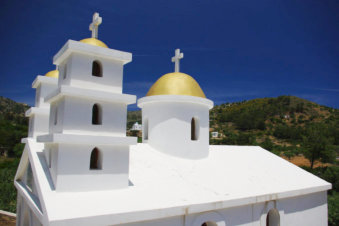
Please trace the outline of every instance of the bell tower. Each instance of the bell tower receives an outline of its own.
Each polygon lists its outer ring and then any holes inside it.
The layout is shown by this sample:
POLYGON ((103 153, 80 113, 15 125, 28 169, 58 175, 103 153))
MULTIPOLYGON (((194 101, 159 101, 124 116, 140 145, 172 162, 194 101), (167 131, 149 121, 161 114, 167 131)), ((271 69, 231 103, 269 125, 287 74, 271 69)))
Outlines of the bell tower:
MULTIPOLYGON (((46 100, 50 105, 49 134, 38 137, 37 141, 45 143, 45 155, 52 180, 57 191, 80 191, 103 190, 127 187, 129 182, 128 176, 129 164, 129 146, 137 143, 136 137, 126 137, 127 106, 136 102, 136 96, 122 93, 123 66, 132 61, 132 54, 108 48, 104 43, 97 39, 97 30, 95 30, 94 37, 78 41, 69 40, 53 58, 54 63, 58 66, 60 72, 57 90, 48 96, 46 100)), ((93 17, 93 22, 90 27, 92 31, 98 27, 102 20, 96 12, 93 17)))

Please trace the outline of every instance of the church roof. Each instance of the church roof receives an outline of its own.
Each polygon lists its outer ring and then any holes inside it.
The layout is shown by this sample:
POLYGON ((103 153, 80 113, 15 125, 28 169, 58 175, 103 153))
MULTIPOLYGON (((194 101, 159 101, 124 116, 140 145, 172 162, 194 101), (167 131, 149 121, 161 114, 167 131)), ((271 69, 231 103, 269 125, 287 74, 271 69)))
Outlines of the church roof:
POLYGON ((95 38, 86 38, 88 39, 84 39, 80 40, 80 42, 92 45, 101 47, 108 48, 108 46, 103 42, 95 38))
POLYGON ((78 224, 85 225, 94 225, 99 221, 103 224, 110 225, 127 223, 195 213, 244 205, 248 205, 268 201, 304 195, 327 190, 331 188, 330 184, 281 158, 259 147, 253 146, 210 146, 210 153, 208 158, 193 161, 170 156, 157 151, 146 144, 132 145, 130 155, 130 186, 125 189, 115 189, 102 191, 82 192, 56 192, 53 187, 43 153, 43 145, 29 138, 26 146, 39 193, 39 197, 42 209, 52 225, 56 225, 61 221, 70 225, 78 224))
POLYGON ((184 73, 178 72, 172 72, 174 73, 169 73, 164 75, 157 80, 152 86, 149 90, 146 96, 165 95, 181 95, 194 96, 199 97, 206 98, 205 94, 204 93, 199 85, 195 79, 188 75, 184 73))
POLYGON ((47 77, 58 78, 59 76, 59 71, 57 70, 51 70, 53 71, 50 71, 44 75, 47 77))

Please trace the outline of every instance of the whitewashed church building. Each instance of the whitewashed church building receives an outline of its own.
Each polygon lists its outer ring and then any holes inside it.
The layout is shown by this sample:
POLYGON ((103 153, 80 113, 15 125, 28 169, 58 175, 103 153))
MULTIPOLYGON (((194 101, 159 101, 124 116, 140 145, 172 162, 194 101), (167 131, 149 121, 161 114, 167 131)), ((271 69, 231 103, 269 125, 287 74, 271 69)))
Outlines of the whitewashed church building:
POLYGON ((207 98, 197 82, 190 76, 179 71, 179 61, 184 55, 177 49, 172 60, 175 64, 175 72, 162 75, 148 91, 147 95, 137 101, 138 106, 142 109, 143 143, 137 144, 137 137, 126 137, 127 105, 136 103, 136 96, 123 93, 123 70, 125 65, 133 60, 131 53, 111 49, 98 39, 98 27, 102 20, 96 12, 90 27, 93 37, 79 41, 68 40, 52 60, 58 69, 38 78, 32 83, 37 92, 35 106, 28 110, 26 114, 29 119, 29 136, 23 140, 25 147, 14 182, 18 192, 17 213, 17 225, 82 225, 174 226, 327 226, 327 190, 332 189, 330 184, 275 155, 257 146, 219 146, 209 145, 209 111, 213 106, 213 101, 207 98))

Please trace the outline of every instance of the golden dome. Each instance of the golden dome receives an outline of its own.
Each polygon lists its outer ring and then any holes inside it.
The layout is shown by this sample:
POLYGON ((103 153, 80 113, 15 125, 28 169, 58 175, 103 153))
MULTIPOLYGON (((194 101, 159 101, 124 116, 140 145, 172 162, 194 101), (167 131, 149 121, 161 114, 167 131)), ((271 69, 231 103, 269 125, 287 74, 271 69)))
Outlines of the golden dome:
POLYGON ((103 42, 95 38, 86 38, 88 39, 84 39, 80 40, 80 42, 92 45, 101 47, 108 48, 108 46, 103 42))
POLYGON ((157 80, 152 86, 148 92, 146 96, 163 95, 181 95, 194 96, 198 97, 207 98, 206 97, 196 80, 190 76, 184 73, 176 72, 172 73, 169 73, 164 75, 157 80))
POLYGON ((53 71, 50 71, 44 75, 47 77, 58 78, 59 76, 59 71, 57 70, 51 70, 53 71))

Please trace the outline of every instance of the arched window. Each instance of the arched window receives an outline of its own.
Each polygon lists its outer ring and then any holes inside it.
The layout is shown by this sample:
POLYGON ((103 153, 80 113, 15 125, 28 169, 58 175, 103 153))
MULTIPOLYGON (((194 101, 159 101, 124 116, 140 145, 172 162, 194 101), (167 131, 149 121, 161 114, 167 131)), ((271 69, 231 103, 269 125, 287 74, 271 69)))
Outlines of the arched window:
POLYGON ((66 79, 67 73, 67 64, 65 64, 63 72, 63 79, 66 79))
POLYGON ((218 226, 218 224, 214 222, 210 221, 206 221, 208 222, 204 222, 201 226, 218 226))
POLYGON ((50 169, 52 166, 52 150, 50 147, 48 157, 49 160, 48 163, 50 169))
POLYGON ((148 140, 148 121, 147 117, 144 121, 143 128, 144 140, 148 140))
POLYGON ((57 123, 58 117, 58 110, 56 106, 55 110, 54 121, 54 125, 58 124, 57 123))
POLYGON ((92 124, 95 125, 101 125, 102 123, 102 110, 99 104, 94 104, 92 110, 92 124))
POLYGON ((31 133, 33 131, 34 117, 30 117, 29 122, 29 132, 31 133))
POLYGON ((93 61, 92 66, 92 76, 101 77, 102 77, 102 67, 100 62, 98 61, 93 61))
POLYGON ((198 140, 199 136, 199 123, 198 119, 197 119, 193 117, 191 121, 191 140, 198 140))
POLYGON ((94 148, 91 153, 90 160, 90 170, 101 169, 102 169, 102 156, 100 156, 100 152, 98 148, 94 148))
POLYGON ((266 222, 266 226, 280 226, 280 217, 279 213, 277 209, 274 208, 272 209, 267 213, 266 222))

